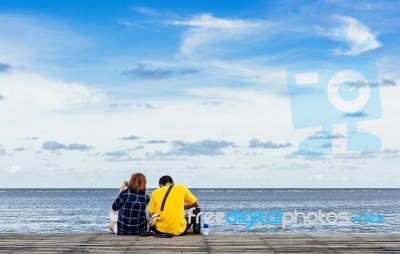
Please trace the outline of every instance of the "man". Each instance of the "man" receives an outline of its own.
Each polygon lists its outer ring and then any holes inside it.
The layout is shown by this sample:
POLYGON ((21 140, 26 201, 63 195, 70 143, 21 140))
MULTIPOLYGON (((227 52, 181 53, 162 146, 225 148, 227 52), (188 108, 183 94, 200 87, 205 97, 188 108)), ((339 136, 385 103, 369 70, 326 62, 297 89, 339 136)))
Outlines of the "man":
POLYGON ((185 209, 189 209, 193 207, 199 207, 196 197, 191 193, 187 187, 181 184, 174 184, 173 179, 169 176, 166 175, 161 177, 159 181, 159 189, 155 190, 152 192, 149 204, 149 219, 157 212, 160 216, 155 228, 151 228, 157 233, 165 233, 175 235, 184 235, 190 226, 185 218, 185 209), (164 197, 171 185, 173 185, 166 200, 163 211, 161 211, 161 208, 164 197))

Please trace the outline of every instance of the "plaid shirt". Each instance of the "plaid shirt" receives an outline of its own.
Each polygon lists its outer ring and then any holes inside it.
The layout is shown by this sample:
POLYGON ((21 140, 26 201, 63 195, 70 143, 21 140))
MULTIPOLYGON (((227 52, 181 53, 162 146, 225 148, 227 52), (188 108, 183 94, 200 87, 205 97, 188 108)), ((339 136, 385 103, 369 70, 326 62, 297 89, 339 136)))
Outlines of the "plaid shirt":
POLYGON ((149 196, 142 192, 138 193, 132 190, 128 189, 121 192, 118 197, 114 202, 112 206, 112 210, 119 210, 118 221, 117 223, 118 235, 138 235, 147 230, 146 212, 145 211, 146 207, 149 202, 149 196))

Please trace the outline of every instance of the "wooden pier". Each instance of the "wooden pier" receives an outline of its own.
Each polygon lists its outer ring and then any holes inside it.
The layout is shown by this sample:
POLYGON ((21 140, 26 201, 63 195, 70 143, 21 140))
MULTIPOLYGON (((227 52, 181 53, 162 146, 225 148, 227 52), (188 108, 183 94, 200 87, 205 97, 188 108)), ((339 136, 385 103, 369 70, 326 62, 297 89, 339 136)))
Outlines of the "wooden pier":
POLYGON ((0 234, 0 253, 388 253, 400 253, 400 234, 388 234, 330 233, 313 234, 307 233, 279 234, 257 234, 253 233, 243 234, 222 234, 200 235, 191 235, 169 238, 142 237, 130 236, 119 236, 108 233, 101 233, 59 234, 0 234))

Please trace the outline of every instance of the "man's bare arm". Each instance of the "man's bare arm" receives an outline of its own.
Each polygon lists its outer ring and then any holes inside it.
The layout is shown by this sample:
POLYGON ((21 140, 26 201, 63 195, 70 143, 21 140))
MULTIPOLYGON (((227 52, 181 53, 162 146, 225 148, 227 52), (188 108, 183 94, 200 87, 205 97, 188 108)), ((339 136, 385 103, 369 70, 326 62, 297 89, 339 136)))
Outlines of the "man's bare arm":
POLYGON ((193 207, 199 207, 199 204, 197 200, 196 202, 195 202, 192 204, 186 204, 184 205, 184 209, 189 209, 193 207))

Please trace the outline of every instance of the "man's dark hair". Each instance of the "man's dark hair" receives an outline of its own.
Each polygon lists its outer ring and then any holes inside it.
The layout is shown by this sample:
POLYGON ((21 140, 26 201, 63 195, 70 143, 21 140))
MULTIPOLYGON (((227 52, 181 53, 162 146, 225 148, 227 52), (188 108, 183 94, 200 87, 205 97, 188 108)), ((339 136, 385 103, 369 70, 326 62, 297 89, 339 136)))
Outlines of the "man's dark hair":
POLYGON ((170 176, 166 175, 164 176, 162 176, 159 180, 159 185, 166 185, 168 183, 173 184, 173 180, 170 176))

